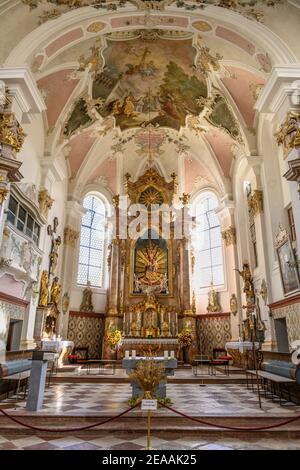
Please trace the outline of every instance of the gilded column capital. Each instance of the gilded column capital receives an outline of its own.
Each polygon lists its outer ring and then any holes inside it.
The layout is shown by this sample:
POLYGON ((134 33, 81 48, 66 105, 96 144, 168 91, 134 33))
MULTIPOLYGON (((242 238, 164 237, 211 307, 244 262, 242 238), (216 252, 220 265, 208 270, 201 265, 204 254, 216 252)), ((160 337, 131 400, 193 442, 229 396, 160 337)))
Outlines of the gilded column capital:
POLYGON ((234 226, 230 226, 227 228, 221 233, 226 247, 237 244, 236 243, 236 229, 234 226))
POLYGON ((253 216, 263 213, 263 192, 260 190, 254 190, 250 195, 248 199, 249 210, 252 212, 253 216))
POLYGON ((286 158, 291 151, 295 148, 300 148, 300 113, 289 111, 286 116, 285 121, 281 125, 275 135, 278 145, 283 147, 284 153, 284 158, 286 158))
POLYGON ((79 235, 79 231, 78 231, 74 229, 69 226, 66 226, 64 230, 64 244, 73 248, 75 248, 77 239, 78 239, 79 235))
POLYGON ((10 191, 6 188, 0 188, 0 204, 1 206, 4 202, 9 192, 10 191))
POLYGON ((44 189, 40 190, 38 195, 38 199, 40 210, 42 215, 47 219, 49 211, 52 207, 54 201, 55 200, 51 198, 49 193, 47 189, 44 189))
POLYGON ((13 154, 20 151, 22 147, 24 142, 25 136, 23 129, 17 120, 14 113, 0 113, 0 144, 10 147, 13 151, 13 154))
POLYGON ((119 207, 120 197, 120 195, 114 195, 112 198, 113 205, 117 208, 119 207))
POLYGON ((179 199, 182 203, 184 205, 188 205, 188 204, 190 200, 190 196, 191 198, 190 194, 186 193, 183 193, 182 196, 179 197, 179 199))

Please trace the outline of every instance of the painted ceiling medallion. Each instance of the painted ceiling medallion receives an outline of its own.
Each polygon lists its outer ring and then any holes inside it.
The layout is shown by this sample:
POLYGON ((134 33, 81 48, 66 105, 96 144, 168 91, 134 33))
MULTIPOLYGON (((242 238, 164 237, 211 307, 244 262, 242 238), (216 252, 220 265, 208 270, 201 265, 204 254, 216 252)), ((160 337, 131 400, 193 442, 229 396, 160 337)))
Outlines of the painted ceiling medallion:
POLYGON ((200 21, 195 21, 192 25, 194 28, 202 32, 205 32, 212 31, 213 28, 209 23, 205 21, 202 21, 198 20, 200 21))
POLYGON ((106 25, 104 23, 100 22, 92 22, 87 28, 87 32, 94 33, 96 33, 100 31, 105 28, 106 25))

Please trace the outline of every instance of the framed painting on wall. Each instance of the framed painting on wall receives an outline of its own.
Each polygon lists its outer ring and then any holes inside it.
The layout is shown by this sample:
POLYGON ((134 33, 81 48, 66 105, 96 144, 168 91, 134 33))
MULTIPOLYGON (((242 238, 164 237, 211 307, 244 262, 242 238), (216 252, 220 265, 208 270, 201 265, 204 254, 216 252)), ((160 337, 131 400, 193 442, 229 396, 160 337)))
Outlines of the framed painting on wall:
POLYGON ((281 279, 284 295, 286 296, 299 291, 300 283, 299 275, 298 266, 287 230, 280 225, 278 233, 275 238, 275 243, 279 265, 281 279))

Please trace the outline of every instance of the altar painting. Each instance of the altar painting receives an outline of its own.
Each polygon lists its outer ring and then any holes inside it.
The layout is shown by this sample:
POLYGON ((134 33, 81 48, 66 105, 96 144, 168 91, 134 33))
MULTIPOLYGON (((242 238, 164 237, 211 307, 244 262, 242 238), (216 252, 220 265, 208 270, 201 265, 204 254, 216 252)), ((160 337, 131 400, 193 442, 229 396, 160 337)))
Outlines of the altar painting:
POLYGON ((166 241, 161 238, 157 239, 147 239, 139 238, 136 243, 134 248, 133 293, 142 293, 148 288, 157 290, 159 293, 166 294, 168 293, 168 250, 166 241))

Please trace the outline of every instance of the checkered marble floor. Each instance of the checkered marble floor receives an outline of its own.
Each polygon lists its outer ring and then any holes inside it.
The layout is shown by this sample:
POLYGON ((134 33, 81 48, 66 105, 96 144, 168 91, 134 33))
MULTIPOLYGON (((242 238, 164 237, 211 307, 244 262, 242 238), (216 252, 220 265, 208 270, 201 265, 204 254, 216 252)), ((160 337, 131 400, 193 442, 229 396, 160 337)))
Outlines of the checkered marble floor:
MULTIPOLYGON (((140 450, 145 449, 146 443, 146 435, 141 433, 128 434, 122 433, 111 433, 92 437, 60 436, 50 436, 44 437, 36 436, 20 435, 14 436, 2 433, 0 436, 0 450, 99 450, 140 450)), ((300 450, 300 439, 283 439, 268 437, 261 438, 244 435, 240 438, 226 437, 207 437, 194 434, 178 438, 178 434, 162 433, 157 434, 153 433, 151 440, 151 447, 160 450, 271 450, 300 450)))
MULTIPOLYGON (((197 415, 250 416, 254 415, 277 416, 290 416, 300 413, 300 406, 287 406, 289 405, 281 406, 276 402, 262 397, 262 410, 259 409, 258 404, 257 394, 247 389, 246 385, 240 384, 209 384, 203 387, 198 384, 167 384, 167 395, 172 401, 173 407, 189 415, 197 415)), ((121 384, 63 383, 61 384, 53 384, 50 388, 46 388, 43 410, 37 412, 43 415, 48 414, 61 415, 99 415, 111 413, 116 414, 128 408, 128 400, 131 396, 131 384, 121 384)), ((0 406, 4 405, 7 410, 16 410, 26 414, 25 401, 14 403, 13 397, 1 402, 0 406)), ((156 413, 169 415, 171 412, 165 409, 161 409, 156 413)), ((141 413, 138 409, 130 412, 136 414, 141 413)))

